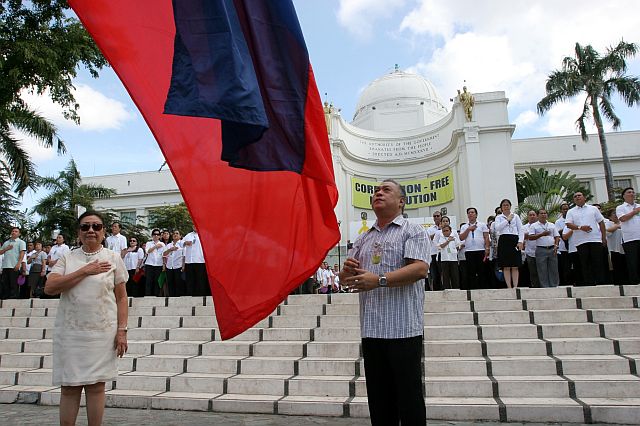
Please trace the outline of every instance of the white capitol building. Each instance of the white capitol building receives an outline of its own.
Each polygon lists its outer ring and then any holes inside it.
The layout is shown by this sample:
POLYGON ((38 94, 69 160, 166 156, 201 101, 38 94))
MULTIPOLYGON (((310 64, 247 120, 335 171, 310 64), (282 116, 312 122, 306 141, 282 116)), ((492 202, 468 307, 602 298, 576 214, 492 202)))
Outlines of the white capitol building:
MULTIPOLYGON (((510 123, 507 108, 508 99, 504 92, 473 93, 475 101, 471 121, 466 120, 462 105, 457 97, 449 111, 431 83, 422 76, 396 70, 370 83, 361 94, 351 123, 344 120, 337 108, 325 106, 336 181, 340 195, 335 214, 341 223, 342 244, 354 239, 363 226, 362 219, 366 212, 368 220, 374 217, 369 205, 369 198, 373 185, 384 178, 394 178, 405 186, 408 196, 406 214, 415 221, 428 221, 433 211, 444 209, 454 222, 464 221, 466 207, 475 206, 482 220, 492 213, 502 197, 517 201, 514 175, 532 167, 571 172, 588 185, 596 200, 607 200, 598 135, 592 135, 587 143, 582 142, 579 135, 522 139, 511 139, 516 126, 510 123)), ((169 170, 86 177, 84 183, 100 184, 117 190, 117 196, 97 201, 95 208, 118 212, 123 220, 134 220, 139 216, 146 216, 149 209, 182 201, 181 195, 169 170)), ((606 134, 616 187, 637 186, 640 181, 640 130, 606 134)))

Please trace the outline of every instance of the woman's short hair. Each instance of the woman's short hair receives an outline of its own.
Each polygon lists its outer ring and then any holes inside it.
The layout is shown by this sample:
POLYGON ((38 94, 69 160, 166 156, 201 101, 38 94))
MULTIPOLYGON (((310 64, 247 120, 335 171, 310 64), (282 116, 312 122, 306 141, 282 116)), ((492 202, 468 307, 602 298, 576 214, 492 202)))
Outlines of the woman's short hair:
POLYGON ((450 225, 444 225, 441 230, 444 231, 445 229, 449 229, 451 231, 452 229, 450 225))
POLYGON ((505 202, 510 206, 512 206, 512 204, 510 200, 508 199, 503 199, 502 201, 501 199, 499 206, 500 204, 500 208, 505 202))

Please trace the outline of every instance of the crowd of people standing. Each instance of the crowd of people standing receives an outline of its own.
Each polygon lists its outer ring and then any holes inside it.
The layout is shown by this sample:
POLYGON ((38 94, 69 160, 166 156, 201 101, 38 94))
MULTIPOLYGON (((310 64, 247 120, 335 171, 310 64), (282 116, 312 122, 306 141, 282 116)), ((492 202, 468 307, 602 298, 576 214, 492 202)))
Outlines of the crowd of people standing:
POLYGON ((486 222, 479 221, 477 209, 470 207, 466 210, 468 222, 461 224, 458 232, 451 228, 449 219, 438 211, 433 213, 434 225, 426 229, 431 241, 431 264, 425 290, 458 289, 483 289, 525 286, 534 287, 555 287, 559 285, 640 284, 640 206, 635 201, 635 191, 630 186, 622 191, 623 204, 602 213, 599 204, 587 204, 584 194, 580 192, 573 194, 573 208, 567 202, 561 205, 561 215, 554 223, 549 221, 548 212, 544 209, 528 211, 526 224, 512 210, 512 202, 507 199, 502 200, 494 215, 488 217, 486 222))
MULTIPOLYGON (((135 237, 126 238, 121 232, 121 224, 115 221, 111 226, 111 234, 103 242, 104 247, 118 254, 123 260, 128 273, 128 280, 126 284, 127 294, 132 297, 155 296, 200 296, 211 295, 210 291, 200 237, 195 229, 183 236, 179 230, 172 231, 155 229, 151 231, 151 240, 144 242, 135 237)), ((77 248, 68 246, 64 234, 58 234, 54 242, 44 244, 40 241, 26 242, 20 238, 21 230, 15 226, 11 231, 11 237, 0 247, 0 261, 2 265, 2 272, 0 276, 0 299, 16 298, 47 297, 44 293, 44 287, 48 274, 62 257, 68 252, 77 248)))

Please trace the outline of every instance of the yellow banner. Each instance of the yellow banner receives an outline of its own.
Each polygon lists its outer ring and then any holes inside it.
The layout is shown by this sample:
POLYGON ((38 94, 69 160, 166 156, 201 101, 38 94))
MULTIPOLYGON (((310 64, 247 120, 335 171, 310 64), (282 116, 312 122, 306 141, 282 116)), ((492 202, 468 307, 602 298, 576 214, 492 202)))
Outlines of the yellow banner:
MULTIPOLYGON (((407 197, 405 209, 412 209, 440 205, 452 201, 454 197, 453 174, 451 169, 439 175, 417 180, 399 181, 400 185, 404 187, 407 197)), ((352 190, 352 206, 360 208, 371 209, 371 198, 374 192, 374 189, 380 182, 370 181, 353 177, 351 178, 352 190)))

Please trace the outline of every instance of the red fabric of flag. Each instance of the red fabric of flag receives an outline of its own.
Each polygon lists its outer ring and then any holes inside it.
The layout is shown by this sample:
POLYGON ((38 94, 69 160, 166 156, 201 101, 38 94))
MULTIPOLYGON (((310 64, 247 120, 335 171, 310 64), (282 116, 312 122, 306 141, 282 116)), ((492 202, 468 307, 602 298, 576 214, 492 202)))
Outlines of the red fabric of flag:
POLYGON ((322 106, 310 66, 305 114, 304 135, 305 160, 302 172, 279 171, 259 172, 231 167, 221 160, 220 120, 162 114, 171 78, 175 29, 171 0, 69 0, 71 5, 118 75, 141 112, 160 146, 188 207, 201 239, 220 332, 223 339, 234 337, 270 314, 289 293, 313 274, 330 249, 339 241, 339 230, 333 209, 338 201, 322 106))

